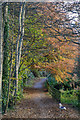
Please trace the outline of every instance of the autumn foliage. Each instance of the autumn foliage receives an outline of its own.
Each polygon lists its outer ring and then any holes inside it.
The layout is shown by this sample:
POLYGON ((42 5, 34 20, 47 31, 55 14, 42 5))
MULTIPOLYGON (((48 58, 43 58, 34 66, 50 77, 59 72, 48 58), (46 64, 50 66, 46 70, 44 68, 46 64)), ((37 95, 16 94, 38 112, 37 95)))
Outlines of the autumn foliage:
POLYGON ((64 27, 62 24, 64 20, 65 21, 66 20, 65 15, 64 13, 59 13, 59 9, 57 14, 56 10, 56 6, 52 5, 51 7, 51 5, 46 3, 47 4, 43 3, 45 4, 41 6, 41 3, 40 6, 42 9, 40 9, 39 14, 42 15, 43 21, 43 26, 44 26, 42 30, 44 32, 45 32, 47 37, 45 38, 48 45, 48 46, 46 44, 46 48, 48 47, 48 51, 46 53, 42 53, 44 58, 46 59, 42 62, 39 61, 38 63, 34 65, 34 68, 42 69, 43 68, 47 70, 49 72, 54 75, 55 79, 55 80, 59 81, 64 82, 65 79, 67 82, 67 78, 71 78, 72 77, 71 74, 73 74, 75 70, 76 61, 75 61, 78 55, 78 45, 76 45, 72 42, 71 41, 70 35, 74 36, 72 34, 72 30, 64 27))

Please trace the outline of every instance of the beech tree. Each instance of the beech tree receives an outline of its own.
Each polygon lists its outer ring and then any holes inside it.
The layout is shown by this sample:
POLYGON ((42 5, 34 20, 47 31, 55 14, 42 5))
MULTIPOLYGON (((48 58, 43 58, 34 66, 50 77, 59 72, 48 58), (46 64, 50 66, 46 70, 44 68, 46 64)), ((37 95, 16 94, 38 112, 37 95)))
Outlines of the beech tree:
POLYGON ((77 57, 76 54, 77 53, 78 55, 78 46, 73 44, 78 40, 76 38, 77 36, 78 38, 77 33, 75 37, 75 34, 73 32, 73 28, 72 28, 69 26, 70 20, 66 18, 66 12, 65 14, 63 9, 63 12, 59 12, 61 11, 60 6, 59 8, 57 7, 58 5, 54 3, 43 3, 43 6, 42 3, 37 4, 39 5, 35 5, 38 6, 38 11, 40 15, 41 13, 41 17, 40 21, 41 20, 44 27, 43 30, 44 31, 46 32, 47 36, 46 40, 51 47, 50 47, 49 52, 44 54, 44 55, 48 61, 47 63, 46 61, 43 63, 39 65, 46 69, 50 71, 54 74, 56 80, 59 81, 64 82, 62 81, 68 77, 71 77, 70 73, 71 74, 73 72, 74 68, 75 58, 77 57), (68 25, 65 25, 66 21, 68 25), (73 36, 73 40, 72 38, 73 36), (74 40, 75 39, 75 42, 74 40), (71 46, 73 47, 70 47, 71 46))
MULTIPOLYGON (((35 41, 36 39, 34 41, 35 36, 33 30, 32 30, 33 34, 33 37, 29 38, 31 37, 28 38, 29 34, 31 35, 32 33, 30 33, 32 31, 28 28, 31 27, 31 29, 36 29, 34 28, 37 26, 32 27, 34 26, 28 25, 31 24, 33 25, 38 22, 35 21, 39 21, 42 24, 43 28, 41 28, 41 31, 45 33, 46 33, 46 35, 45 39, 47 44, 45 46, 45 50, 44 47, 43 48, 45 42, 44 41, 42 48, 41 46, 42 51, 39 49, 41 53, 41 55, 38 51, 37 47, 36 49, 38 54, 40 54, 40 56, 42 56, 43 61, 40 62, 39 56, 38 58, 39 62, 37 62, 37 59, 35 60, 36 62, 32 62, 34 61, 32 55, 31 55, 32 59, 30 62, 32 63, 29 66, 30 70, 32 66, 33 71, 38 68, 39 70, 43 68, 49 70, 47 71, 51 71, 54 75, 56 80, 58 81, 62 81, 68 77, 71 77, 71 74, 74 70, 74 66, 76 56, 77 58, 76 54, 78 54, 78 50, 77 52, 78 47, 79 46, 72 44, 76 42, 77 45, 76 39, 77 41, 75 34, 73 34, 73 30, 69 25, 65 25, 66 21, 67 21, 68 24, 70 24, 70 20, 66 18, 66 13, 62 12, 62 13, 58 11, 62 11, 56 7, 58 5, 51 3, 43 3, 43 6, 42 3, 36 4, 34 4, 34 3, 30 5, 29 10, 33 10, 33 13, 36 12, 36 17, 38 18, 34 21, 32 17, 33 15, 29 12, 31 16, 26 15, 29 17, 29 21, 27 18, 26 22, 27 24, 26 31, 28 31, 28 34, 25 33, 28 40, 28 46, 26 41, 24 42, 24 46, 27 46, 23 48, 23 55, 25 58, 25 60, 29 59, 32 52, 30 51, 34 51, 33 56, 35 55, 34 53, 36 53, 35 49, 31 47, 34 44, 35 47, 37 45, 35 41), (33 39, 33 41, 29 40, 32 39, 33 39), (70 38, 73 37, 73 39, 70 38), (75 37, 75 42, 74 40, 75 37), (30 49, 29 47, 30 44, 30 49), (47 45, 48 43, 48 47, 47 45), (71 46, 73 47, 70 47, 71 46), (28 52, 25 52, 26 51, 28 52)), ((24 61, 24 58, 21 60, 24 61)), ((26 65, 29 63, 27 62, 28 63, 24 65, 26 65)), ((36 56, 38 56, 37 54, 36 56)), ((38 26, 37 27, 38 29, 38 26)))
POLYGON ((25 11, 25 3, 21 3, 20 7, 19 20, 19 29, 17 38, 16 42, 16 46, 15 59, 15 79, 16 77, 15 84, 15 88, 16 86, 15 91, 15 95, 17 93, 18 89, 18 71, 20 63, 21 53, 22 45, 24 33, 24 25, 25 11))

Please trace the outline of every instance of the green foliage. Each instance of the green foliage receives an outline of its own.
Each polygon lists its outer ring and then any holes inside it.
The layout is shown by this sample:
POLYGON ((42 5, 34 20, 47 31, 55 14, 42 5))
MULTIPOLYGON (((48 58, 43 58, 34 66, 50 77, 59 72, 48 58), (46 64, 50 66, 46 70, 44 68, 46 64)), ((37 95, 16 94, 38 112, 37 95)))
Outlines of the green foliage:
POLYGON ((45 69, 42 69, 39 71, 40 77, 47 77, 47 71, 46 73, 45 69))
POLYGON ((53 87, 52 86, 48 86, 48 90, 52 97, 58 101, 59 103, 61 99, 61 92, 53 87))
POLYGON ((44 83, 44 88, 48 89, 47 84, 47 82, 44 83))
MULTIPOLYGON (((35 63, 37 67, 39 65, 45 60, 44 53, 46 52, 44 48, 48 45, 45 44, 47 44, 46 39, 45 41, 44 36, 45 36, 42 30, 43 26, 41 24, 38 20, 38 16, 39 15, 35 14, 31 16, 31 15, 27 13, 27 16, 25 20, 25 32, 23 44, 23 50, 22 54, 21 63, 24 63, 21 65, 25 65, 27 66, 32 63, 34 65, 35 63)), ((34 69, 34 71, 37 75, 38 77, 39 73, 35 68, 35 65, 34 67, 30 65, 30 68, 31 70, 34 69)))
POLYGON ((45 84, 45 88, 46 86, 48 90, 52 97, 55 99, 59 102, 60 102, 61 97, 60 99, 61 93, 61 92, 55 88, 54 89, 54 85, 59 84, 55 82, 57 81, 54 80, 54 76, 53 78, 52 76, 53 80, 51 78, 51 74, 48 78, 48 79, 45 84))
POLYGON ((4 27, 3 40, 3 66, 2 79, 2 111, 4 114, 6 107, 6 105, 8 97, 8 91, 9 77, 8 79, 9 73, 9 58, 8 60, 9 54, 9 48, 8 44, 9 40, 8 41, 9 37, 8 39, 9 35, 9 32, 8 34, 9 30, 8 18, 9 17, 5 18, 5 15, 3 19, 4 21, 4 27), (5 21, 6 18, 7 21, 5 21))
POLYGON ((66 91, 61 91, 61 102, 63 103, 72 104, 74 106, 78 106, 78 97, 79 91, 77 90, 69 90, 71 91, 68 90, 66 91))
POLYGON ((16 100, 19 101, 21 100, 22 97, 23 99, 23 95, 20 90, 19 92, 18 90, 16 100))
POLYGON ((53 86, 57 84, 58 83, 55 79, 53 75, 52 74, 48 77, 48 81, 51 86, 53 86))

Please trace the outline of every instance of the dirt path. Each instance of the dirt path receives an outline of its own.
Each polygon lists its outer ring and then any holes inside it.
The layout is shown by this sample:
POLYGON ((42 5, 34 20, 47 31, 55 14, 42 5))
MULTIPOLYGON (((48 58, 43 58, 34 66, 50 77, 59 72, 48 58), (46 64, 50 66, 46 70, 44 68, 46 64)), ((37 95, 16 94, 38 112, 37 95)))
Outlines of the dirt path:
POLYGON ((76 119, 80 120, 79 118, 80 118, 78 111, 74 108, 72 108, 72 106, 65 105, 65 106, 67 109, 68 110, 63 110, 59 109, 58 102, 57 103, 55 99, 51 99, 53 98, 47 93, 49 92, 44 92, 42 88, 43 82, 47 79, 43 79, 39 82, 37 82, 34 86, 34 88, 28 88, 24 90, 24 97, 19 104, 18 102, 17 105, 16 105, 14 110, 10 110, 7 114, 2 117, 5 118, 67 118, 68 120, 72 120, 70 119, 75 118, 75 120, 78 120, 76 119))

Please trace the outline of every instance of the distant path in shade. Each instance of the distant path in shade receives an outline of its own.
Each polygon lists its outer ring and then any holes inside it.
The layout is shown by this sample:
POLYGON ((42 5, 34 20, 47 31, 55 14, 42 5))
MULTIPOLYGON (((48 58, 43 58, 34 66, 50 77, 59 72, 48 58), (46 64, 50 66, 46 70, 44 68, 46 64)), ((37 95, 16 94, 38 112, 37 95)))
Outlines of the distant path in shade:
POLYGON ((48 79, 46 78, 42 78, 44 79, 40 79, 42 80, 40 81, 36 83, 35 83, 33 87, 36 88, 42 88, 43 87, 43 83, 48 79))

